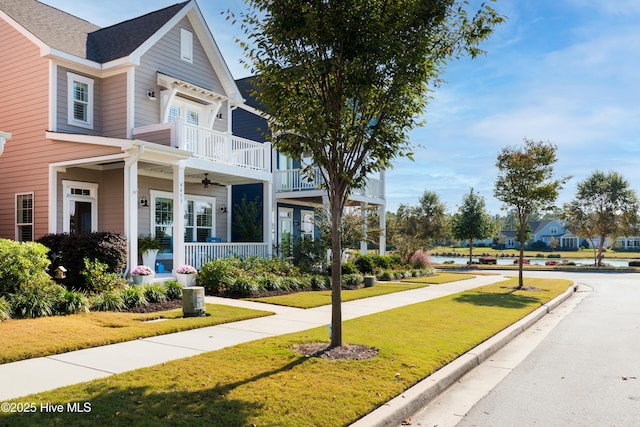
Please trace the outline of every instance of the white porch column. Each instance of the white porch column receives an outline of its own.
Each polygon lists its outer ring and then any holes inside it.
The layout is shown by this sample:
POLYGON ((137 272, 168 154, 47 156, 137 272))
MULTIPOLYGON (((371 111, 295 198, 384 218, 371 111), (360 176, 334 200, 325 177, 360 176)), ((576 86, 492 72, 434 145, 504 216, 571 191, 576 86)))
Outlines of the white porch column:
MULTIPOLYGON (((138 160, 139 156, 135 156, 125 160, 124 175, 124 230, 128 245, 128 257, 126 271, 131 271, 138 263, 138 160)), ((156 266, 148 266, 154 270, 156 266)))
POLYGON ((273 185, 271 181, 265 181, 263 184, 263 241, 267 246, 267 253, 270 258, 272 256, 273 240, 272 224, 273 204, 273 185))
POLYGON ((383 205, 379 205, 379 226, 380 230, 379 241, 379 254, 384 256, 386 253, 386 204, 381 204, 383 205))
POLYGON ((367 237, 368 229, 367 219, 368 215, 367 208, 368 210, 368 203, 362 203, 360 207, 361 209, 361 215, 363 230, 363 239, 360 243, 360 252, 362 255, 366 255, 368 251, 367 237))
POLYGON ((172 166, 173 170, 173 209, 174 213, 173 230, 173 272, 179 266, 185 263, 185 246, 184 242, 185 220, 185 198, 184 194, 185 190, 185 175, 184 177, 185 167, 182 163, 172 166))
POLYGON ((232 200, 233 202, 232 193, 232 188, 231 184, 226 186, 227 191, 227 195, 225 205, 227 207, 226 220, 226 241, 230 243, 232 240, 232 227, 233 211, 232 200))

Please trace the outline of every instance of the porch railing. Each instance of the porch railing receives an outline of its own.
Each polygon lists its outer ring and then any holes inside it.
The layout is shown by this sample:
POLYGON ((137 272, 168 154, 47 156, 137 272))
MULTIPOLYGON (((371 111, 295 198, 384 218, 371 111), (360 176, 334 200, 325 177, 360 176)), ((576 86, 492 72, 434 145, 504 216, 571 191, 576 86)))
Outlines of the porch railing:
MULTIPOLYGON (((275 186, 276 192, 287 192, 320 189, 323 179, 320 171, 317 167, 313 173, 311 181, 302 173, 302 169, 297 169, 277 170, 275 173, 275 186)), ((357 195, 384 199, 384 188, 382 180, 373 178, 368 178, 363 188, 353 190, 351 195, 357 195)))
POLYGON ((269 143, 260 143, 229 134, 200 127, 182 122, 178 122, 179 131, 178 148, 193 152, 194 156, 199 157, 213 161, 254 170, 265 171, 270 171, 270 156, 271 148, 269 143))
POLYGON ((193 266, 197 269, 200 269, 204 263, 214 259, 220 258, 237 257, 243 259, 253 256, 264 258, 268 257, 272 254, 267 244, 263 243, 185 243, 185 262, 193 266))

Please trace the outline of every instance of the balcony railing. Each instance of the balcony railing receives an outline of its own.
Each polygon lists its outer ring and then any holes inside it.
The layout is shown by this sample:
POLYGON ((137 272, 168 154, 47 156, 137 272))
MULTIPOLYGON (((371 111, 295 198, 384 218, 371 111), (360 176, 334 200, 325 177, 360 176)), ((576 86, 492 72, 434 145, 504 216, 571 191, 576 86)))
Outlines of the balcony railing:
POLYGON ((186 263, 191 265, 199 270, 204 263, 214 259, 234 257, 243 259, 253 256, 261 258, 266 258, 270 256, 271 252, 269 246, 264 243, 185 243, 185 259, 186 263))
POLYGON ((246 139, 227 133, 217 131, 185 123, 184 120, 179 119, 173 122, 141 127, 134 130, 135 137, 148 141, 171 146, 192 152, 193 156, 220 163, 253 170, 269 172, 270 168, 271 143, 260 143, 246 139))
POLYGON ((263 171, 270 171, 270 143, 260 143, 229 134, 204 128, 198 126, 182 123, 179 127, 178 148, 193 152, 194 156, 239 167, 263 171))
MULTIPOLYGON (((302 173, 302 169, 277 170, 275 173, 275 187, 277 192, 290 192, 299 191, 320 189, 323 179, 319 169, 315 167, 311 181, 302 173)), ((368 178, 363 188, 355 189, 350 193, 354 195, 384 199, 384 186, 382 180, 373 178, 368 178)))

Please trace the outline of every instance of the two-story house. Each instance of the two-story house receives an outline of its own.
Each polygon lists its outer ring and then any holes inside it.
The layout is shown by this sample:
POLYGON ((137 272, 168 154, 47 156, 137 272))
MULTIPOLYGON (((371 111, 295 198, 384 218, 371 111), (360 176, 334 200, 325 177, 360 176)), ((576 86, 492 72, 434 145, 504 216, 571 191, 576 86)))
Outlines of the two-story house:
POLYGON ((103 28, 35 0, 0 0, 0 44, 3 53, 0 63, 0 129, 12 134, 11 143, 6 145, 0 160, 0 237, 21 240, 33 240, 47 233, 106 231, 123 233, 128 239, 129 267, 138 264, 138 236, 151 234, 160 237, 164 245, 157 260, 167 272, 185 262, 199 267, 205 259, 233 255, 269 255, 272 247, 271 232, 264 232, 260 243, 234 243, 231 238, 232 208, 242 194, 234 193, 233 186, 253 184, 262 190, 264 230, 270 230, 273 195, 270 145, 264 141, 256 141, 233 135, 232 111, 245 103, 195 0, 186 1, 112 26, 103 28))
MULTIPOLYGON (((326 190, 322 187, 323 179, 319 169, 315 167, 312 180, 302 174, 302 167, 313 164, 311 153, 304 159, 293 159, 281 153, 274 147, 272 158, 273 179, 274 217, 274 243, 280 248, 291 246, 296 240, 305 238, 314 239, 318 234, 318 229, 315 224, 315 209, 320 208, 328 209, 329 202, 326 190)), ((255 97, 255 78, 251 77, 235 81, 246 102, 233 111, 234 119, 234 132, 245 137, 265 142, 269 130, 268 115, 264 114, 265 109, 255 97)), ((372 210, 376 211, 379 219, 379 252, 384 255, 386 248, 385 225, 385 174, 384 172, 368 178, 365 187, 352 191, 347 201, 347 209, 355 209, 363 218, 363 222, 367 222, 366 216, 372 210)), ((367 253, 367 242, 360 242, 360 253, 367 253)))

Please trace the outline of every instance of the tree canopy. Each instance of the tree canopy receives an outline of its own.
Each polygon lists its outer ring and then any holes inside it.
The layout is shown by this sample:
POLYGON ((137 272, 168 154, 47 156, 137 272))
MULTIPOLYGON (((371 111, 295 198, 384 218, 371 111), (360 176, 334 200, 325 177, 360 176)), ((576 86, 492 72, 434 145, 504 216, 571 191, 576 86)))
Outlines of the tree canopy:
POLYGON ((412 206, 401 204, 397 213, 397 225, 400 232, 404 237, 403 241, 399 243, 398 247, 402 256, 409 258, 417 249, 432 245, 434 241, 445 238, 449 231, 449 226, 445 203, 441 202, 436 192, 424 191, 423 195, 420 197, 418 205, 412 206))
POLYGON ((315 163, 304 168, 310 177, 312 167, 319 167, 329 199, 332 224, 332 347, 341 346, 342 340, 339 254, 341 250, 339 234, 342 214, 348 195, 353 189, 363 187, 370 173, 388 168, 397 156, 412 156, 408 132, 419 123, 428 101, 427 92, 436 85, 447 61, 464 53, 474 57, 482 52, 477 46, 491 34, 494 26, 504 19, 484 2, 473 16, 467 15, 467 2, 452 0, 311 0, 247 0, 250 9, 241 19, 249 40, 243 43, 251 68, 257 75, 257 98, 268 110, 273 141, 279 151, 297 159, 310 152, 315 163))
POLYGON ((556 153, 558 147, 548 142, 530 140, 525 138, 523 145, 518 147, 512 146, 505 147, 498 155, 496 165, 499 171, 495 184, 494 195, 508 207, 512 207, 516 214, 520 246, 519 267, 519 288, 523 288, 523 262, 525 237, 530 215, 535 212, 553 209, 560 190, 569 178, 553 179, 553 166, 557 160, 556 153))
POLYGON ((485 239, 491 237, 494 233, 496 229, 496 225, 487 211, 485 205, 485 199, 477 193, 471 188, 469 193, 464 196, 462 203, 457 213, 454 214, 451 221, 451 231, 454 238, 461 240, 468 240, 470 249, 469 254, 469 265, 472 261, 473 245, 475 239, 485 239))
POLYGON ((600 171, 596 171, 578 184, 576 198, 564 206, 563 219, 567 222, 566 227, 575 235, 589 239, 594 250, 594 255, 597 247, 597 252, 595 261, 598 266, 602 266, 602 257, 607 237, 615 237, 634 232, 637 224, 637 217, 639 208, 637 195, 634 190, 629 187, 629 182, 616 172, 605 173, 600 171))

